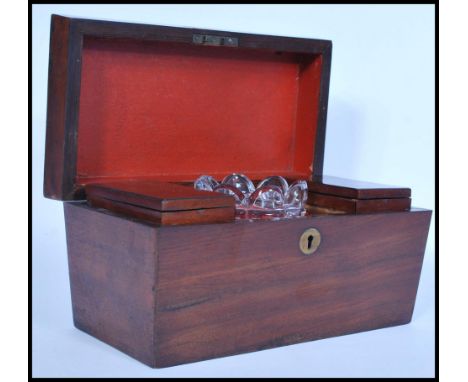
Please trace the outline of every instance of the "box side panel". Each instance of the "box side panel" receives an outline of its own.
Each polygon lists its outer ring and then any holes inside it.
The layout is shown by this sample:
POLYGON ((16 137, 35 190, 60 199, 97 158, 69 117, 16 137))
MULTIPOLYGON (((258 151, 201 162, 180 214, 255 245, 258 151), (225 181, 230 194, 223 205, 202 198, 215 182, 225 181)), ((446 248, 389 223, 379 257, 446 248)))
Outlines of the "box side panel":
POLYGON ((161 367, 251 351, 407 323, 411 320, 424 253, 430 219, 431 211, 411 211, 385 214, 326 216, 284 221, 226 224, 185 227, 165 227, 160 229, 156 321, 156 366, 161 367), (321 233, 321 245, 313 255, 305 256, 299 250, 299 239, 304 229, 316 227, 321 233))
POLYGON ((150 366, 154 365, 154 297, 156 253, 156 233, 153 227, 100 212, 81 203, 64 203, 73 314, 75 326, 150 366))

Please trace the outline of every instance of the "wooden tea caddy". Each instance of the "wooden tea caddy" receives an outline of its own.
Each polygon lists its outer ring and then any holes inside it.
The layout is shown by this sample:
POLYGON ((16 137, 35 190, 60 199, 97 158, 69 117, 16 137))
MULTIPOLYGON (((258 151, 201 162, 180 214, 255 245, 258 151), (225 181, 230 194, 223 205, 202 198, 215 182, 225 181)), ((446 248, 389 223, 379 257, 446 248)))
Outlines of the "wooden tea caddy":
POLYGON ((411 321, 432 211, 410 208, 410 190, 322 177, 332 41, 259 35, 67 18, 53 15, 51 29, 44 196, 64 201, 69 267, 74 322, 75 326, 150 366, 163 367, 407 323, 411 321), (193 190, 192 181, 204 173, 220 179, 231 172, 241 172, 256 180, 272 175, 309 180, 308 215, 299 218, 272 220, 235 220, 233 198, 212 192, 193 190), (314 253, 303 247, 310 232, 314 240, 314 253))

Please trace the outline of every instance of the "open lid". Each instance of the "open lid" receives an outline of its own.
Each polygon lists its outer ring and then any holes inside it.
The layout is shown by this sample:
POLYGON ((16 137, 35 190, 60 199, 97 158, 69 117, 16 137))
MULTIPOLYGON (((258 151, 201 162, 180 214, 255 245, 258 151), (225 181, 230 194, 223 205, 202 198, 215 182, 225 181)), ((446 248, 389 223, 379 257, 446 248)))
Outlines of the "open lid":
POLYGON ((281 175, 291 178, 305 178, 322 174, 331 56, 331 41, 283 37, 67 18, 53 15, 51 28, 44 196, 61 200, 83 199, 84 185, 130 179, 152 179, 160 181, 192 181, 203 173, 221 178, 229 173, 240 172, 255 180, 270 175, 281 175))

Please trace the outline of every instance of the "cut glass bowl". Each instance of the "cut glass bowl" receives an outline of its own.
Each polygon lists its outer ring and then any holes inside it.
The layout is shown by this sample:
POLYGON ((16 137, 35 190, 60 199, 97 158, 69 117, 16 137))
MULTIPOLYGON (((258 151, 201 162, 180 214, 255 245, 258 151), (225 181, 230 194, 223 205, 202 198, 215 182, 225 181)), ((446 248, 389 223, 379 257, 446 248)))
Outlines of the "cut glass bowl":
POLYGON ((289 185, 285 178, 278 176, 271 176, 259 182, 256 188, 254 184, 246 175, 233 173, 227 176, 220 182, 207 175, 200 176, 194 183, 195 189, 209 191, 218 192, 233 196, 236 202, 236 212, 239 217, 278 216, 302 216, 305 212, 305 205, 308 195, 308 189, 306 180, 297 180, 289 185))

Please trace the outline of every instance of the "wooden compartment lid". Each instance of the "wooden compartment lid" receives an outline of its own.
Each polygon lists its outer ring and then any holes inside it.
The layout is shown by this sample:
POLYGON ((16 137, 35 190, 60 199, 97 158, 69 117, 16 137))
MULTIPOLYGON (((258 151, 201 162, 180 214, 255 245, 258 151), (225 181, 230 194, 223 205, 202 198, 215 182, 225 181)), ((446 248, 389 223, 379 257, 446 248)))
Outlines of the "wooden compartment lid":
POLYGON ((203 173, 220 178, 229 173, 242 172, 254 179, 275 174, 290 177, 305 177, 322 174, 331 56, 331 41, 226 32, 67 18, 53 15, 51 28, 44 193, 46 197, 62 200, 84 199, 84 185, 132 179, 151 179, 157 181, 192 181, 203 173))
POLYGON ((309 191, 316 193, 325 194, 342 197, 356 199, 383 199, 406 198, 411 196, 411 189, 406 187, 395 186, 355 180, 331 176, 314 176, 311 182, 308 183, 309 191))
POLYGON ((158 223, 162 225, 205 223, 232 221, 235 215, 235 201, 231 196, 219 193, 197 190, 190 187, 171 183, 146 180, 127 180, 118 182, 109 182, 101 184, 89 184, 85 186, 86 194, 89 203, 94 207, 102 208, 128 216, 158 223))
POLYGON ((409 210, 411 206, 411 190, 410 188, 366 182, 348 179, 330 176, 315 176, 312 180, 308 182, 309 192, 309 196, 308 203, 313 206, 329 210, 340 211, 344 213, 370 213, 383 212, 402 211, 409 210))

